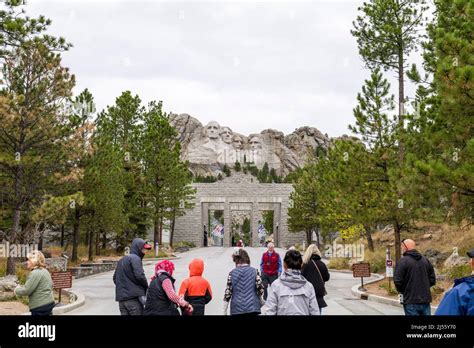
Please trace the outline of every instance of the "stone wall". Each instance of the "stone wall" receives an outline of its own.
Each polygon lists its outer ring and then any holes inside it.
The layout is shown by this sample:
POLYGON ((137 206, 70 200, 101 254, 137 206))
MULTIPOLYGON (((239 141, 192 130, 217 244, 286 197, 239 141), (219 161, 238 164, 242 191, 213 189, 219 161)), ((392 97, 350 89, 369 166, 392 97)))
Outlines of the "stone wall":
POLYGON ((187 241, 194 242, 198 247, 202 247, 204 243, 204 223, 207 228, 207 212, 211 209, 224 210, 224 223, 225 229, 224 246, 230 246, 231 242, 230 236, 231 226, 231 210, 246 210, 250 212, 253 247, 258 244, 258 220, 261 210, 275 210, 274 227, 274 240, 278 247, 287 247, 302 242, 305 238, 304 233, 289 233, 287 224, 288 214, 289 196, 293 189, 292 184, 262 184, 254 177, 238 172, 233 172, 231 176, 215 183, 197 183, 192 185, 196 190, 195 207, 176 220, 174 236, 174 242, 187 241))

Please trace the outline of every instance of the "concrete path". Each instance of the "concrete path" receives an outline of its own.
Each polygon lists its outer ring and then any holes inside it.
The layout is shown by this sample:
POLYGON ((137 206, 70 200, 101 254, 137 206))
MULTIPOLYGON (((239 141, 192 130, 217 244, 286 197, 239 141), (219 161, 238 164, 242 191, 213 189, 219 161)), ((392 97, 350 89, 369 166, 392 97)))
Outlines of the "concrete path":
MULTIPOLYGON (((205 262, 204 276, 211 284, 214 296, 213 300, 206 306, 206 314, 222 315, 224 293, 228 272, 234 268, 231 255, 234 248, 209 247, 196 249, 181 254, 179 259, 173 260, 175 266, 176 290, 178 290, 182 280, 188 277, 188 264, 194 258, 202 258, 205 262)), ((392 306, 356 299, 351 293, 351 287, 361 280, 352 278, 352 274, 346 273, 332 272, 330 281, 326 283, 328 295, 325 299, 329 306, 323 309, 323 315, 389 315, 403 314, 403 309, 392 306)), ((76 280, 72 283, 74 289, 86 296, 86 304, 80 308, 66 314, 73 315, 119 315, 118 303, 114 301, 115 289, 112 279, 113 271, 76 280)), ((249 253, 253 267, 258 267, 261 256, 265 249, 266 248, 245 248, 249 253)), ((143 267, 148 279, 152 276, 154 268, 154 263, 143 267)), ((280 255, 284 256, 285 250, 277 249, 280 255)))

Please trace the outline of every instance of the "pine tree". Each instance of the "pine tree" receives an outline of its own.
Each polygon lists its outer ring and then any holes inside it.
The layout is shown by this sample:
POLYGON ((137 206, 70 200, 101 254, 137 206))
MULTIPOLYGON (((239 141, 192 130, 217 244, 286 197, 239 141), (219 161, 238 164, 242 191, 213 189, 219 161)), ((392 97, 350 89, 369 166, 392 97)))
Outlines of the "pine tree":
POLYGON ((425 45, 425 66, 434 76, 433 87, 436 95, 429 99, 432 106, 427 131, 422 135, 429 141, 432 151, 424 157, 418 156, 419 160, 415 164, 418 169, 424 175, 423 180, 427 180, 434 185, 439 185, 438 189, 441 193, 438 198, 449 206, 448 217, 458 222, 472 224, 474 213, 474 116, 473 80, 474 71, 472 58, 474 54, 474 13, 472 1, 465 0, 455 1, 442 0, 436 2, 436 17, 433 23, 428 27, 429 39, 429 44, 425 45))
MULTIPOLYGON (((370 0, 357 9, 363 13, 353 23, 354 29, 350 32, 356 37, 360 55, 368 67, 372 70, 382 67, 385 71, 392 70, 397 74, 398 82, 398 132, 402 133, 404 124, 405 106, 405 72, 407 68, 407 58, 412 51, 416 50, 420 43, 420 31, 426 20, 424 14, 428 7, 425 4, 425 0, 410 0, 406 1, 394 0, 370 0)), ((404 144, 399 143, 399 159, 402 165, 404 158, 404 144)))
MULTIPOLYGON (((59 54, 52 53, 39 39, 33 42, 26 42, 19 47, 3 67, 3 88, 0 93, 0 117, 2 125, 0 132, 0 164, 3 180, 8 185, 5 187, 8 209, 11 213, 12 225, 8 239, 13 243, 22 242, 22 216, 28 220, 24 213, 39 203, 39 199, 45 194, 44 189, 52 179, 55 172, 60 170, 63 157, 61 141, 64 135, 62 126, 65 122, 60 107, 63 100, 71 95, 71 90, 74 85, 74 76, 70 75, 67 69, 61 66, 61 59, 59 54)), ((15 274, 15 260, 8 259, 7 274, 15 274)))

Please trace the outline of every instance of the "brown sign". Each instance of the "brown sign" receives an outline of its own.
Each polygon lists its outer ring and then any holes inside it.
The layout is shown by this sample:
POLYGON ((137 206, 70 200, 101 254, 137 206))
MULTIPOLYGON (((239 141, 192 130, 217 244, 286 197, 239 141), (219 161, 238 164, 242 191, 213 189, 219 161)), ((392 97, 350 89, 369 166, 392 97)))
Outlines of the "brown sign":
POLYGON ((70 271, 64 271, 62 272, 53 272, 51 275, 53 282, 53 288, 56 289, 60 289, 71 288, 72 286, 72 272, 70 271))
POLYGON ((353 277, 361 278, 362 277, 370 277, 371 275, 370 268, 370 264, 368 263, 355 263, 357 264, 353 264, 352 268, 353 272, 353 277))

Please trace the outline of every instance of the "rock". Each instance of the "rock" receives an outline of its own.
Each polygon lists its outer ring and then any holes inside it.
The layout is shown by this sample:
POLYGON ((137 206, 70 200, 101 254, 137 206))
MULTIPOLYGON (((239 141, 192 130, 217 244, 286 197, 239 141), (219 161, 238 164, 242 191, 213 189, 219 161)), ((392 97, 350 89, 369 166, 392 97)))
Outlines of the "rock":
POLYGON ((280 131, 272 129, 266 129, 258 133, 247 136, 234 132, 228 127, 222 126, 213 120, 204 126, 195 118, 187 114, 170 114, 170 122, 177 131, 179 140, 182 146, 181 158, 190 162, 190 171, 197 175, 212 175, 216 176, 221 173, 224 165, 234 166, 235 161, 251 163, 260 169, 267 163, 269 167, 275 170, 278 175, 283 176, 294 170, 303 166, 310 155, 320 148, 326 151, 331 142, 329 138, 314 127, 302 127, 297 129, 292 133, 286 136, 280 131))
POLYGON ((10 275, 5 277, 0 278, 0 301, 7 301, 15 298, 14 290, 17 286, 19 284, 18 282, 18 278, 15 276, 10 275))
POLYGON ((180 253, 189 251, 191 249, 187 246, 179 246, 181 247, 177 247, 175 250, 175 252, 179 252, 180 253))
POLYGON ((433 265, 437 265, 441 263, 444 259, 445 260, 449 253, 443 253, 438 250, 431 249, 427 249, 423 254, 433 265))
POLYGON ((448 257, 444 263, 444 265, 446 268, 450 268, 451 267, 465 265, 470 263, 470 259, 466 257, 464 257, 454 254, 452 254, 452 255, 448 257))

